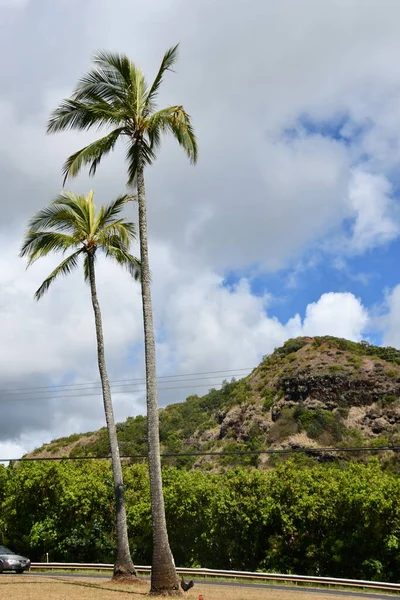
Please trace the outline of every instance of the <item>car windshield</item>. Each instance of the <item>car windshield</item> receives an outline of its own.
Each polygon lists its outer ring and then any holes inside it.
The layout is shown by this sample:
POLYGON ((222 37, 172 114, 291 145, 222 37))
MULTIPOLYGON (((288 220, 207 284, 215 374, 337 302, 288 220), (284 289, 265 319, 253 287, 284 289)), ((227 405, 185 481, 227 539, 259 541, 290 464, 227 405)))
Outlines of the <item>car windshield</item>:
POLYGON ((1 546, 0 544, 0 553, 3 554, 14 554, 11 550, 4 546, 1 546))

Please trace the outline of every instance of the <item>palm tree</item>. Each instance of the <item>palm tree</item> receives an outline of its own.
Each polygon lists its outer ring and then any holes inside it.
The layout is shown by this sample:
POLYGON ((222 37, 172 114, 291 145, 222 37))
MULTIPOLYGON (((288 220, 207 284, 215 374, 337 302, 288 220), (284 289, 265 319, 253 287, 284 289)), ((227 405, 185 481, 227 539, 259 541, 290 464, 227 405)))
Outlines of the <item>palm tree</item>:
POLYGON ((152 84, 148 87, 143 73, 126 55, 100 51, 94 58, 95 68, 87 73, 79 82, 71 98, 64 100, 52 114, 48 123, 47 132, 52 133, 72 129, 85 130, 102 127, 112 128, 105 136, 86 146, 68 158, 63 166, 64 182, 69 177, 76 176, 83 165, 90 165, 89 174, 94 175, 102 158, 112 150, 120 138, 126 142, 126 158, 128 166, 128 185, 136 184, 138 205, 141 267, 141 280, 145 349, 149 460, 153 533, 153 550, 151 584, 151 594, 180 592, 174 563, 168 540, 162 487, 156 373, 155 341, 151 295, 144 169, 154 161, 164 133, 172 134, 185 151, 192 163, 196 162, 197 156, 196 140, 189 115, 178 105, 156 110, 156 99, 165 73, 170 70, 177 59, 178 45, 168 50, 163 58, 158 72, 152 84))
POLYGON ((35 299, 39 300, 59 276, 67 275, 79 266, 79 257, 83 257, 84 278, 90 285, 96 332, 98 364, 108 433, 110 445, 116 504, 116 519, 117 553, 114 569, 114 577, 137 575, 129 551, 123 478, 109 382, 105 361, 102 319, 96 288, 95 269, 95 260, 99 250, 125 268, 135 278, 139 278, 140 264, 129 252, 130 246, 136 235, 134 224, 125 220, 120 214, 125 204, 131 200, 131 196, 125 195, 118 198, 112 203, 96 212, 92 190, 85 196, 80 196, 71 192, 64 192, 48 206, 37 212, 29 222, 20 255, 28 257, 28 267, 37 260, 53 252, 64 253, 73 250, 71 254, 61 262, 44 281, 35 293, 35 299))

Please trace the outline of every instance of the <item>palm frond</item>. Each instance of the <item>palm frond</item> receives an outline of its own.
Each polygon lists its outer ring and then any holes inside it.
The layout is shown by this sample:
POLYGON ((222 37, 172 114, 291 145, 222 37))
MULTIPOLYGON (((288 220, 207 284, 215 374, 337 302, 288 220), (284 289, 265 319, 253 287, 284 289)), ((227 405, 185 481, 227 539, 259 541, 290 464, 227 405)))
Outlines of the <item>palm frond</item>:
POLYGON ((114 53, 102 50, 96 53, 93 59, 94 63, 100 67, 110 80, 119 81, 119 82, 123 81, 128 88, 132 85, 131 76, 131 69, 132 63, 128 57, 124 54, 114 53))
POLYGON ((135 200, 137 196, 130 194, 125 194, 120 196, 106 207, 102 207, 103 211, 99 211, 98 226, 99 228, 107 226, 109 223, 113 222, 116 217, 120 214, 123 208, 127 203, 135 200))
POLYGON ((195 164, 197 161, 198 153, 197 142, 193 127, 191 123, 190 115, 184 111, 183 107, 179 107, 170 122, 170 127, 172 132, 179 143, 186 153, 191 163, 195 164))
POLYGON ((96 125, 100 128, 107 126, 115 126, 120 124, 124 115, 122 110, 117 110, 116 107, 98 97, 91 102, 81 102, 74 99, 66 99, 61 102, 60 106, 53 111, 47 124, 47 133, 54 133, 72 129, 87 130, 96 125))
POLYGON ((127 96, 127 85, 120 73, 114 68, 101 66, 90 71, 81 78, 73 94, 74 101, 96 103, 100 100, 104 101, 115 107, 122 106, 126 100, 127 96))
POLYGON ((132 185, 134 184, 139 163, 141 163, 144 167, 152 164, 156 157, 156 155, 153 149, 150 145, 145 142, 147 141, 143 139, 139 142, 135 142, 129 141, 128 144, 126 154, 126 159, 128 163, 128 185, 132 185))
MULTIPOLYGON (((84 258, 83 266, 84 276, 84 281, 87 283, 91 282, 90 281, 90 277, 89 260, 89 256, 87 252, 86 251, 84 258)), ((93 263, 96 263, 96 254, 95 252, 92 256, 93 263)))
POLYGON ((52 252, 65 252, 72 247, 76 247, 78 244, 77 240, 71 236, 57 232, 35 231, 28 231, 25 236, 20 252, 20 256, 23 257, 28 256, 28 267, 38 259, 46 256, 52 252))
POLYGON ((179 44, 172 47, 165 53, 163 58, 158 72, 151 86, 146 98, 146 105, 150 110, 154 107, 154 103, 160 86, 163 80, 163 77, 166 71, 171 71, 174 64, 178 58, 178 50, 179 44))
POLYGON ((129 105, 131 109, 131 114, 135 115, 134 119, 137 127, 137 125, 145 115, 147 95, 147 84, 143 72, 133 63, 131 63, 132 92, 129 99, 129 105))
POLYGON ((127 269, 130 275, 136 280, 140 277, 140 267, 141 269, 140 261, 128 252, 128 251, 122 244, 112 245, 102 246, 102 249, 107 258, 111 258, 117 262, 121 266, 127 269))
POLYGON ((125 55, 102 51, 95 54, 94 61, 98 66, 97 70, 90 72, 81 82, 76 89, 74 97, 91 101, 95 98, 105 99, 115 107, 119 107, 125 111, 126 120, 134 119, 143 113, 145 109, 148 95, 148 87, 144 74, 140 68, 125 55))
POLYGON ((108 244, 115 245, 119 241, 128 248, 136 238, 136 227, 134 223, 125 221, 122 218, 121 220, 110 223, 101 229, 96 236, 97 243, 101 246, 107 246, 108 244))
MULTIPOLYGON (((61 205, 72 212, 79 227, 79 236, 85 238, 90 235, 90 230, 91 226, 89 205, 86 201, 86 197, 80 195, 70 191, 63 191, 53 203, 55 205, 61 205)), ((93 191, 91 196, 93 199, 93 191)), ((88 195, 90 195, 90 191, 88 195)))
POLYGON ((94 202, 94 194, 93 190, 90 190, 87 195, 83 198, 86 210, 88 222, 89 237, 92 238, 96 235, 96 224, 97 220, 96 213, 96 206, 94 202))
POLYGON ((160 125, 160 123, 150 122, 150 126, 146 131, 150 144, 150 148, 154 151, 158 149, 161 145, 163 129, 160 125))
POLYGON ((83 251, 83 249, 80 249, 68 257, 57 266, 53 271, 44 281, 35 293, 35 299, 38 300, 44 295, 49 288, 52 283, 61 275, 67 275, 71 273, 78 265, 78 260, 79 256, 83 251))
POLYGON ((147 128, 150 144, 159 143, 158 139, 161 131, 166 132, 170 131, 184 150, 192 163, 197 162, 197 143, 190 117, 184 110, 182 106, 173 106, 159 111, 150 116, 147 120, 147 128))
POLYGON ((42 231, 49 228, 75 236, 79 236, 80 224, 72 210, 56 200, 57 204, 53 203, 37 212, 28 222, 28 230, 33 231, 42 231))
POLYGON ((80 170, 83 165, 90 164, 89 173, 92 177, 95 173, 97 168, 103 157, 109 153, 114 147, 119 137, 124 132, 124 127, 121 127, 114 130, 105 136, 83 148, 68 158, 64 164, 63 168, 64 180, 64 185, 68 177, 73 177, 77 176, 80 170))

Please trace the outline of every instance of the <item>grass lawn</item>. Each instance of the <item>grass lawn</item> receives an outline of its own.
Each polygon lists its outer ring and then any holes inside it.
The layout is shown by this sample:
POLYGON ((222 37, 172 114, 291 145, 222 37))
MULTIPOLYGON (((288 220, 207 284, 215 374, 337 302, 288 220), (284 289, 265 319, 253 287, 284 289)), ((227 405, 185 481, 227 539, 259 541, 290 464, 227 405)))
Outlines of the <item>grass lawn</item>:
MULTIPOLYGON (((117 584, 88 578, 71 580, 60 576, 56 578, 46 578, 32 577, 26 574, 21 576, 10 574, 1 574, 0 579, 0 599, 21 600, 133 600, 147 597, 150 586, 146 583, 131 585, 117 584)), ((199 595, 203 594, 203 600, 283 600, 305 600, 310 597, 308 590, 291 591, 283 589, 277 590, 243 589, 225 586, 202 586, 201 582, 197 582, 194 587, 183 596, 189 600, 198 600, 199 595)), ((322 593, 312 595, 312 600, 332 600, 333 596, 322 593)))

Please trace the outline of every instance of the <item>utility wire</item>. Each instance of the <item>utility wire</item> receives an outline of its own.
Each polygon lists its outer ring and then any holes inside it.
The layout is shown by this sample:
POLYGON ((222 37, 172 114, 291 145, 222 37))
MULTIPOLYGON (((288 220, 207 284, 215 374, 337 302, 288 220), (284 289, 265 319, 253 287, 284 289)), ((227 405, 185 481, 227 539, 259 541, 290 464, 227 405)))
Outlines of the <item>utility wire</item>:
MULTIPOLYGON (((161 380, 175 378, 178 380, 189 381, 186 379, 181 379, 191 376, 210 376, 216 374, 216 377, 224 377, 226 373, 230 377, 238 376, 243 377, 243 371, 251 372, 256 367, 248 367, 250 368, 229 369, 214 371, 187 373, 176 374, 172 375, 158 376, 156 381, 163 382, 161 380)), ((58 390, 68 388, 68 389, 86 387, 101 387, 101 383, 97 381, 93 382, 72 384, 54 385, 39 387, 0 389, 0 393, 18 393, 23 392, 32 393, 44 390, 49 390, 43 393, 51 393, 58 390)), ((135 378, 137 379, 114 380, 110 380, 110 385, 124 385, 145 383, 145 378, 135 378)))
MULTIPOLYGON (((0 403, 27 402, 58 400, 64 400, 72 398, 84 398, 92 396, 97 396, 101 395, 101 390, 92 393, 84 392, 85 393, 71 394, 64 396, 57 395, 55 396, 44 398, 41 396, 36 397, 20 398, 21 397, 12 398, 6 397, 0 398, 0 403)), ((159 387, 158 390, 177 390, 184 389, 205 388, 210 389, 210 387, 215 388, 222 385, 222 383, 214 383, 210 382, 205 384, 181 386, 159 387)), ((134 388, 127 390, 111 390, 113 394, 130 394, 143 392, 147 391, 145 387, 141 388, 134 388)))
MULTIPOLYGON (((202 376, 191 378, 178 378, 167 381, 162 381, 158 380, 158 382, 162 384, 194 382, 199 381, 219 379, 220 380, 223 375, 211 375, 206 377, 202 376)), ((119 384, 110 382, 113 389, 117 391, 115 388, 136 388, 145 385, 145 381, 141 381, 140 383, 121 383, 119 384)), ((99 383, 83 389, 66 389, 60 390, 61 393, 76 392, 95 391, 98 387, 101 394, 101 384, 99 383)), ((16 394, 24 396, 39 393, 34 387, 31 391, 19 392, 11 390, 9 393, 16 394)), ((40 393, 42 398, 42 394, 53 394, 60 391, 54 387, 52 390, 47 390, 40 393)), ((233 376, 243 377, 244 373, 235 373, 233 376)), ((0 394, 6 395, 4 390, 0 394)))
MULTIPOLYGON (((346 447, 340 448, 330 447, 320 448, 310 447, 294 448, 272 449, 265 450, 225 451, 196 452, 176 453, 163 453, 159 456, 166 458, 192 457, 203 456, 218 456, 245 455, 258 455, 304 453, 337 452, 370 452, 389 451, 400 452, 400 446, 382 446, 378 447, 346 447)), ((11 458, 1 458, 0 462, 24 462, 35 461, 94 460, 111 460, 111 456, 80 456, 78 457, 29 457, 13 459, 11 458)), ((121 455, 120 459, 147 459, 148 454, 138 454, 136 455, 121 455)))

